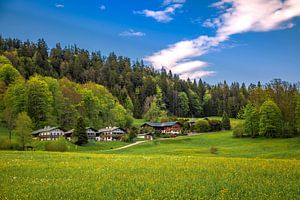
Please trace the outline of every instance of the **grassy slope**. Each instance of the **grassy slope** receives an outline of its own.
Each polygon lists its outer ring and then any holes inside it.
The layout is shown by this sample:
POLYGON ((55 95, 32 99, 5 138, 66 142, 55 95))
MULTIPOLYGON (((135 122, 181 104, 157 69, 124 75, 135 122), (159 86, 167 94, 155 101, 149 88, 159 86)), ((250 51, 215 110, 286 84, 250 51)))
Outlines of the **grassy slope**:
POLYGON ((227 132, 215 133, 193 136, 184 136, 171 139, 162 139, 155 141, 151 141, 123 150, 114 151, 114 153, 119 154, 151 155, 153 154, 158 155, 158 154, 171 155, 192 155, 210 157, 230 157, 253 158, 259 157, 262 158, 285 158, 300 159, 300 137, 285 139, 274 139, 258 138, 254 139, 250 138, 245 138, 241 139, 232 137, 232 131, 225 131, 227 132), (210 147, 214 147, 218 148, 217 154, 210 154, 210 147))

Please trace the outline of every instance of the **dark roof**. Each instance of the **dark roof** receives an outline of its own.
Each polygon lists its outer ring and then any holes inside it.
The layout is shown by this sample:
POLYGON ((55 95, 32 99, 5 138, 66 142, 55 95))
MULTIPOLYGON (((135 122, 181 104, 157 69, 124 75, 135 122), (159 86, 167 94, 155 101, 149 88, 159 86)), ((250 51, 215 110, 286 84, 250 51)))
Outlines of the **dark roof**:
POLYGON ((172 126, 176 124, 181 124, 178 122, 167 122, 161 123, 151 122, 147 122, 142 125, 143 126, 147 125, 149 126, 159 128, 172 126))
POLYGON ((97 132, 101 133, 106 132, 111 132, 117 129, 119 129, 123 131, 124 133, 125 131, 125 130, 121 128, 117 127, 109 127, 101 129, 97 132))
POLYGON ((32 132, 33 136, 34 135, 41 133, 50 131, 56 129, 61 129, 58 127, 53 127, 47 126, 43 128, 32 132))

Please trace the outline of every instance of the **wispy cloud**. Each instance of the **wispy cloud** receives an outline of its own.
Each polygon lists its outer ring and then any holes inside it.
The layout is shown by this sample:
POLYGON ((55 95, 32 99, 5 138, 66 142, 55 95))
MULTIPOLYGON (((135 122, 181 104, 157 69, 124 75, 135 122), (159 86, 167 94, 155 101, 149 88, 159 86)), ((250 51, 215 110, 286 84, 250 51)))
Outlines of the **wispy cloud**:
POLYGON ((64 5, 62 4, 56 3, 55 6, 57 8, 64 8, 64 5))
POLYGON ((106 10, 106 6, 104 5, 102 5, 98 8, 103 11, 104 10, 106 10))
POLYGON ((123 36, 129 36, 142 37, 146 35, 144 32, 134 31, 133 29, 129 29, 129 30, 123 32, 118 35, 123 36))
POLYGON ((212 27, 216 29, 216 35, 212 37, 206 36, 204 35, 192 40, 184 40, 168 46, 168 47, 145 58, 149 62, 156 68, 159 69, 163 66, 168 69, 176 71, 182 79, 191 78, 201 78, 201 77, 213 75, 214 71, 207 71, 202 68, 208 65, 208 63, 193 59, 210 52, 212 48, 216 48, 223 42, 229 39, 231 35, 249 32, 263 32, 287 28, 291 28, 295 25, 290 20, 300 15, 300 4, 299 0, 287 0, 283 1, 279 0, 253 0, 249 1, 241 0, 222 0, 212 5, 221 11, 221 15, 217 18, 206 20, 203 25, 207 27, 212 27))
POLYGON ((166 6, 164 10, 158 10, 156 11, 147 9, 140 11, 134 11, 133 10, 134 14, 139 14, 143 15, 147 17, 150 17, 154 19, 158 22, 165 23, 169 22, 173 20, 173 15, 175 14, 176 10, 182 8, 184 3, 185 3, 185 0, 165 0, 163 3, 164 6, 166 6))

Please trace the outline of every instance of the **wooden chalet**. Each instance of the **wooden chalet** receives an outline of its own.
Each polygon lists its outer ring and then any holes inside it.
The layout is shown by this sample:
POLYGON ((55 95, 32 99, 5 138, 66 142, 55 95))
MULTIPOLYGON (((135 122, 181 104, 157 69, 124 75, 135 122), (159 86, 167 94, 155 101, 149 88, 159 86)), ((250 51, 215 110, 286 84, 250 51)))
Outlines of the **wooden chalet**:
POLYGON ((97 136, 96 137, 96 141, 107 141, 120 140, 126 133, 127 132, 123 129, 118 127, 108 127, 98 130, 97 136))
POLYGON ((157 131, 159 131, 164 134, 180 134, 182 130, 182 124, 178 122, 168 122, 160 123, 146 122, 140 127, 151 127, 155 129, 157 131))
MULTIPOLYGON (((97 130, 91 127, 86 127, 86 133, 88 137, 89 140, 96 140, 96 136, 98 132, 97 130)), ((72 135, 74 131, 74 129, 72 129, 66 132, 65 133, 65 138, 69 140, 71 140, 72 135)))
POLYGON ((40 139, 41 141, 54 140, 58 139, 60 136, 64 136, 65 132, 61 129, 58 127, 53 127, 47 126, 43 128, 35 131, 33 132, 32 133, 33 136, 40 139))

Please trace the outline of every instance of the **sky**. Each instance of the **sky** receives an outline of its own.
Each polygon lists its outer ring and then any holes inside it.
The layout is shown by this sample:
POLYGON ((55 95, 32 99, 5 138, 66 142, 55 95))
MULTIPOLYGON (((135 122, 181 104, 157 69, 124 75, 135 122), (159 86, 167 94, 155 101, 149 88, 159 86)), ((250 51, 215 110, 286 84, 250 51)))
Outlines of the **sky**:
POLYGON ((57 42, 64 46, 75 44, 81 48, 91 51, 100 51, 104 56, 114 51, 117 55, 128 56, 131 60, 142 59, 157 70, 163 67, 179 75, 183 79, 197 79, 201 78, 208 83, 215 83, 224 81, 231 82, 235 81, 248 83, 260 81, 267 82, 275 78, 279 78, 291 82, 298 82, 300 75, 300 0, 161 0, 61 0, 0 0, 0 34, 4 37, 11 37, 26 40, 36 41, 40 38, 44 38, 51 49, 57 42))

